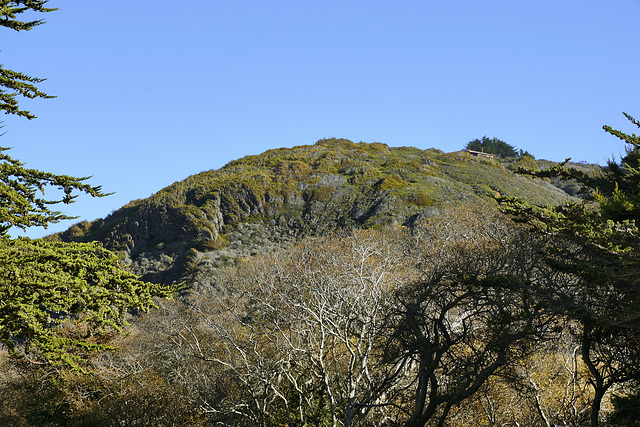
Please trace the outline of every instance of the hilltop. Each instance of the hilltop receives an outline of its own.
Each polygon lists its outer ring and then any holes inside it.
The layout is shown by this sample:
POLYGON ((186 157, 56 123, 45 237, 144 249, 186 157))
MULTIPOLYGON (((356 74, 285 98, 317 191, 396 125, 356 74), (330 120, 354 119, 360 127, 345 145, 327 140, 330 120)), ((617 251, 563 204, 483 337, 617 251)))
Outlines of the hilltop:
MULTIPOLYGON (((66 231, 49 237, 65 241, 100 241, 109 249, 121 251, 133 271, 152 281, 170 282, 190 276, 193 281, 206 280, 206 271, 233 263, 240 259, 286 247, 303 236, 320 235, 344 227, 369 228, 389 224, 409 226, 446 203, 467 203, 498 195, 519 197, 535 204, 555 205, 571 199, 570 195, 550 182, 517 175, 511 171, 526 161, 530 167, 548 167, 552 162, 517 159, 495 159, 473 156, 466 152, 445 153, 436 149, 423 150, 410 147, 391 147, 381 143, 353 143, 347 139, 323 139, 312 145, 275 149, 233 161, 221 168, 200 173, 168 186, 147 199, 135 200, 103 219, 75 224, 66 231)), ((565 188, 571 193, 576 189, 565 188)))

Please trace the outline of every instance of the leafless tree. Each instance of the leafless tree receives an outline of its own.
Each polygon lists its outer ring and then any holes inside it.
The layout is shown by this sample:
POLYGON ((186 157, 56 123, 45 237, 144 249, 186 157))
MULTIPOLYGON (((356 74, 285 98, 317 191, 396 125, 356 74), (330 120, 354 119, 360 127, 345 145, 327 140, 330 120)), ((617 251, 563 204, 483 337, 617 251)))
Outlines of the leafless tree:
POLYGON ((413 273, 406 267, 402 251, 397 241, 399 237, 372 231, 356 231, 350 234, 334 235, 322 239, 305 241, 285 254, 277 254, 253 260, 232 271, 227 271, 216 280, 216 288, 201 292, 200 297, 194 300, 193 307, 216 341, 216 349, 199 347, 201 357, 230 372, 252 393, 253 407, 262 418, 252 418, 256 422, 265 423, 279 419, 290 424, 328 422, 334 425, 352 425, 357 418, 362 424, 372 412, 384 419, 384 406, 375 392, 385 377, 379 366, 381 332, 385 329, 393 293, 413 273))

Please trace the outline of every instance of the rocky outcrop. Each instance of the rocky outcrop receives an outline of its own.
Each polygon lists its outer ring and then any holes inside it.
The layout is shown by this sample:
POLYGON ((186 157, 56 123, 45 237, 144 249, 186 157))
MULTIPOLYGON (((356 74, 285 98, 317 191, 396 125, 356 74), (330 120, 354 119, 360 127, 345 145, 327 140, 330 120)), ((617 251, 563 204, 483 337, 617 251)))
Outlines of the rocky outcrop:
POLYGON ((538 204, 554 204, 566 201, 570 196, 549 183, 515 175, 496 160, 472 157, 466 153, 452 153, 404 147, 394 148, 378 143, 368 144, 332 139, 319 141, 315 145, 273 150, 234 161, 222 168, 191 176, 164 189, 147 199, 134 201, 103 219, 78 224, 52 238, 80 241, 99 240, 107 247, 121 252, 133 271, 152 281, 170 282, 190 277, 194 280, 206 280, 207 271, 253 255, 279 249, 304 236, 324 234, 343 227, 373 227, 383 224, 409 225, 443 202, 464 203, 501 194, 522 197, 538 204))

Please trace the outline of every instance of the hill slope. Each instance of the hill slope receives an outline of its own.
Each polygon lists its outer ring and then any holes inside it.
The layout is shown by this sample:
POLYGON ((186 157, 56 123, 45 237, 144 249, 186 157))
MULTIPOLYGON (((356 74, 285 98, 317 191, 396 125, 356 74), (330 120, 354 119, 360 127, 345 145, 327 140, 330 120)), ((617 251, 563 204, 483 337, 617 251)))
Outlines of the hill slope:
POLYGON ((465 152, 445 153, 435 149, 422 150, 408 147, 393 148, 381 143, 355 143, 342 139, 325 139, 311 145, 277 149, 231 162, 219 169, 203 172, 171 185, 147 199, 133 201, 104 219, 76 224, 66 231, 51 237, 67 241, 101 241, 107 248, 123 251, 133 271, 152 281, 172 282, 191 274, 202 279, 208 270, 257 253, 267 252, 286 245, 303 236, 321 234, 343 227, 373 227, 383 224, 409 225, 443 203, 464 203, 496 195, 517 196, 537 204, 557 204, 570 199, 567 194, 550 183, 513 174, 497 160, 473 157, 465 152))

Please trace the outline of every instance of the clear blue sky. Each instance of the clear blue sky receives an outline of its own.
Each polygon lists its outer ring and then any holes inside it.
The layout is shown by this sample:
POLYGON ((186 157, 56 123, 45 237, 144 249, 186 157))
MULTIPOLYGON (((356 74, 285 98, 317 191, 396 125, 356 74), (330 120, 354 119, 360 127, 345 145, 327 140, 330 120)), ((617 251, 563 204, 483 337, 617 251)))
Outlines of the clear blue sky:
MULTIPOLYGON (((52 1, 48 4, 61 10, 43 16, 47 23, 29 32, 15 33, 4 28, 0 36, 0 65, 48 80, 40 86, 57 99, 21 103, 39 117, 33 121, 6 116, 0 145, 13 147, 10 154, 33 168, 76 176, 94 176, 89 182, 117 194, 100 200, 83 197, 63 211, 90 220, 105 216, 131 200, 147 197, 166 186, 200 171, 218 168, 234 159, 274 148, 309 144, 326 137, 455 151, 474 138, 495 136, 542 159, 561 160, 567 157, 601 164, 622 151, 623 144, 602 130, 603 124, 638 133, 620 112, 640 117, 640 0, 526 1, 386 1, 200 0, 184 3, 162 0, 52 1)), ((73 221, 49 228, 49 232, 67 228, 73 221)), ((48 232, 32 230, 28 234, 34 238, 48 232)))

